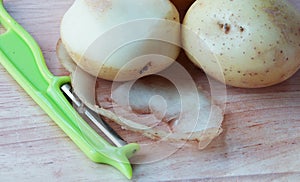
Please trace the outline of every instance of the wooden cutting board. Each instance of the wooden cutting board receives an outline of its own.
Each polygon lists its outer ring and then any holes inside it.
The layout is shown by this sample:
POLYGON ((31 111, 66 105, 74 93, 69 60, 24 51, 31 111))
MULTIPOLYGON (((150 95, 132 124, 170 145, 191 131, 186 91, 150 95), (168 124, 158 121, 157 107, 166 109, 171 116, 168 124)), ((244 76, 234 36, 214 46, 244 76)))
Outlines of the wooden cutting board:
MULTIPOLYGON (((134 164, 134 181, 180 180, 231 181, 271 181, 275 180, 286 181, 300 181, 300 72, 298 71, 293 77, 281 84, 263 89, 243 89, 227 87, 227 97, 225 115, 223 126, 224 132, 217 138, 204 151, 199 151, 194 148, 184 148, 164 159, 147 164, 134 164)), ((60 129, 32 100, 16 83, 1 65, 0 68, 0 181, 94 181, 114 180, 127 181, 118 171, 107 165, 96 164, 90 161, 60 129)), ((55 52, 56 41, 59 37, 59 28, 60 20, 67 9, 74 2, 70 0, 61 1, 57 0, 51 1, 7 0, 3 2, 9 12, 38 42, 43 52, 49 68, 55 75, 63 75, 67 74, 58 61, 55 52)), ((293 0, 297 5, 300 9, 300 0, 293 0)))

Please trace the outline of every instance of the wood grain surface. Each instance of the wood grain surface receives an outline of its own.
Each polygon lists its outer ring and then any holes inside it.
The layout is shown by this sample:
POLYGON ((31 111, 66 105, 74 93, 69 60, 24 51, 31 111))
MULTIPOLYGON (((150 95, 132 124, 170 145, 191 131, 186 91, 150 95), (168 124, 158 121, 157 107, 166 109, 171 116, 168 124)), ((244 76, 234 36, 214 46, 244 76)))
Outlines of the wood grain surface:
MULTIPOLYGON (((225 116, 223 124, 224 132, 217 138, 204 151, 199 151, 195 148, 183 148, 165 159, 147 164, 134 164, 134 181, 171 181, 175 180, 208 181, 300 181, 300 72, 298 71, 293 77, 278 85, 261 89, 243 89, 227 87, 227 98, 225 116)), ((15 82, 0 64, 0 181, 126 181, 125 177, 110 166, 98 164, 91 162, 60 129, 15 82)), ((4 4, 9 13, 34 37, 39 44, 44 54, 49 69, 56 75, 63 75, 68 74, 57 60, 55 50, 56 43, 59 37, 59 24, 63 15, 73 2, 72 0, 61 1, 57 0, 50 1, 42 0, 38 1, 22 0, 4 0, 4 4)), ((300 8, 300 0, 293 0, 294 4, 300 8)))

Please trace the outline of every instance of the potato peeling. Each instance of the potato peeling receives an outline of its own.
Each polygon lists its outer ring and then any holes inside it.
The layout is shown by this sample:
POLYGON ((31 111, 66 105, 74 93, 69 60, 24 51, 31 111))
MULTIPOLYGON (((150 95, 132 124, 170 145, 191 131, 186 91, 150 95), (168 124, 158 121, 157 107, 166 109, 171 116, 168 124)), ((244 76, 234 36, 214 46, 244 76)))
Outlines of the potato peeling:
POLYGON ((173 142, 198 142, 198 149, 203 149, 216 137, 222 132, 223 111, 198 84, 196 85, 192 78, 188 75, 178 80, 173 78, 166 79, 173 70, 178 68, 177 72, 184 71, 183 67, 172 66, 168 69, 156 75, 147 76, 136 81, 120 82, 111 82, 96 78, 83 71, 73 62, 60 40, 57 45, 57 54, 59 59, 64 66, 72 75, 72 84, 75 92, 86 105, 104 117, 109 119, 120 125, 123 129, 138 133, 154 141, 173 142))

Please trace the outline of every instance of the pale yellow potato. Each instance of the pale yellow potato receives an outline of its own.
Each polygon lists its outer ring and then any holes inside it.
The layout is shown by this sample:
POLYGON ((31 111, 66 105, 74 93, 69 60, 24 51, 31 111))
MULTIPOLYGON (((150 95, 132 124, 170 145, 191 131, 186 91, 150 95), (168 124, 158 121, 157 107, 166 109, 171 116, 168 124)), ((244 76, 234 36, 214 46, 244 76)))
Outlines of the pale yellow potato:
POLYGON ((179 13, 173 4, 168 0, 85 0, 76 0, 69 10, 65 14, 61 23, 61 39, 69 54, 77 65, 87 72, 93 75, 107 80, 126 81, 136 79, 140 77, 159 72, 171 65, 180 53, 180 34, 179 13))
POLYGON ((231 1, 227 0, 197 0, 191 7, 185 16, 182 36, 183 42, 183 46, 192 62, 203 69, 206 73, 219 80, 224 82, 229 85, 238 87, 251 88, 265 87, 279 83, 291 77, 300 68, 300 15, 299 11, 285 1, 279 0, 247 0, 239 1, 235 0, 231 1))

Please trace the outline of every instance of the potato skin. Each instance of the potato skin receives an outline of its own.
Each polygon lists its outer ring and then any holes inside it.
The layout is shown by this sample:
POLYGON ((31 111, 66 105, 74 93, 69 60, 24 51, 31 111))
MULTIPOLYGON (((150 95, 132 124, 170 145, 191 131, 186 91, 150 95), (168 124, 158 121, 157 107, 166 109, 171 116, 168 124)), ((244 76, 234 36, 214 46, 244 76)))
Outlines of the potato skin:
POLYGON ((212 1, 208 0, 197 0, 188 11, 183 23, 182 40, 183 46, 192 62, 203 69, 209 75, 231 86, 247 88, 258 88, 273 85, 281 82, 292 76, 300 67, 300 13, 293 7, 285 1, 277 0, 247 0, 239 1, 217 0, 212 1))

